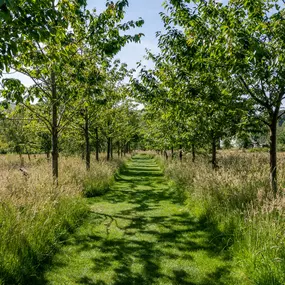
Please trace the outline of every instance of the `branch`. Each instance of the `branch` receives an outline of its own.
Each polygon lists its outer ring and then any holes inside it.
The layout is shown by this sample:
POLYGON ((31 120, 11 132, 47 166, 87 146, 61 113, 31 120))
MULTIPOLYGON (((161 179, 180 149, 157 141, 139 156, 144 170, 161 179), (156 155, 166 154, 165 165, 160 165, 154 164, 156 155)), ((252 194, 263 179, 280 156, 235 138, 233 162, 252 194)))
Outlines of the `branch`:
POLYGON ((266 101, 266 103, 270 106, 271 105, 268 99, 265 91, 264 86, 262 79, 261 78, 260 82, 262 90, 262 92, 266 101))
MULTIPOLYGON (((64 123, 60 128, 59 126, 58 133, 59 133, 64 129, 66 125, 70 123, 70 120, 73 116, 75 114, 78 112, 79 108, 76 108, 70 115, 66 117, 66 123, 64 123)), ((61 118, 61 122, 63 117, 63 115, 61 118)), ((60 125, 59 123, 58 126, 60 125)))
POLYGON ((35 84, 37 86, 38 86, 47 97, 50 97, 50 94, 43 88, 42 87, 34 78, 33 75, 32 77, 28 71, 21 70, 21 69, 19 70, 14 68, 17 72, 21 73, 31 78, 35 84))
POLYGON ((52 131, 51 124, 45 117, 41 115, 28 105, 22 102, 21 104, 24 106, 34 114, 35 114, 37 118, 41 120, 46 126, 50 132, 52 131))
POLYGON ((280 119, 285 113, 285 109, 284 111, 279 114, 281 115, 278 115, 277 119, 280 119))
POLYGON ((249 93, 254 100, 258 102, 261 106, 265 107, 265 108, 270 110, 271 109, 269 104, 268 103, 263 101, 256 96, 249 87, 248 85, 242 76, 239 76, 239 78, 247 92, 249 93))

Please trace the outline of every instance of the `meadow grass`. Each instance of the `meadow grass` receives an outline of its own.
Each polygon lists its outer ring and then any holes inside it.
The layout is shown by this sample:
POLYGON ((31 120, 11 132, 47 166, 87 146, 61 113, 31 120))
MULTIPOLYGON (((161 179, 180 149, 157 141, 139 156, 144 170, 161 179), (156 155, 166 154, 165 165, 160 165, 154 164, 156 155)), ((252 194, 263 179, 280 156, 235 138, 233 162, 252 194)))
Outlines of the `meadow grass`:
POLYGON ((52 183, 50 164, 42 155, 32 156, 30 162, 25 156, 25 166, 29 176, 25 176, 19 171, 20 161, 16 155, 2 155, 0 161, 0 260, 0 284, 32 284, 31 279, 38 274, 43 264, 48 261, 66 238, 81 222, 89 212, 87 203, 83 194, 97 194, 108 189, 113 181, 114 173, 121 163, 120 161, 107 162, 103 161, 97 163, 93 157, 90 173, 86 173, 84 161, 77 157, 60 157, 60 170, 59 187, 54 187, 52 183))
POLYGON ((55 256, 51 264, 38 280, 38 284, 80 284, 123 285, 132 284, 153 285, 157 284, 164 285, 182 284, 193 285, 210 285, 235 284, 230 275, 231 269, 231 262, 212 241, 212 233, 192 215, 180 194, 174 186, 164 175, 156 160, 148 155, 139 154, 128 161, 116 176, 116 181, 104 196, 88 199, 92 213, 83 225, 79 227, 76 231, 55 256))
POLYGON ((285 210, 284 185, 285 179, 284 154, 280 153, 278 161, 278 170, 280 194, 277 198, 273 198, 270 190, 268 157, 268 153, 251 153, 236 151, 221 151, 219 155, 219 170, 213 171, 208 157, 199 157, 196 162, 192 163, 190 158, 181 163, 177 161, 167 161, 165 169, 166 175, 173 180, 179 189, 184 189, 187 196, 189 210, 202 221, 206 221, 216 234, 216 238, 223 244, 223 248, 231 254, 234 264, 233 274, 240 284, 280 285, 285 283, 285 210))

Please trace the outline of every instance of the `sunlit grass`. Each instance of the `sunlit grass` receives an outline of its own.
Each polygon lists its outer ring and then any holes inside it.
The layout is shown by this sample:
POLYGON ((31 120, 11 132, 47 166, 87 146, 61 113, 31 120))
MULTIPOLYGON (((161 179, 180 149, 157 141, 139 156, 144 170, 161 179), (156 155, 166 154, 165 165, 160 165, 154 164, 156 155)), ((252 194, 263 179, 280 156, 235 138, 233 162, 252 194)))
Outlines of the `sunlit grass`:
POLYGON ((285 179, 284 154, 279 154, 278 166, 279 186, 282 193, 275 200, 270 191, 268 153, 250 153, 234 151, 220 152, 219 159, 219 171, 212 171, 209 159, 200 157, 196 163, 192 163, 190 159, 183 162, 170 162, 166 168, 166 174, 173 179, 180 188, 185 188, 188 195, 189 210, 202 219, 215 226, 220 233, 220 238, 223 242, 225 247, 230 247, 234 262, 235 275, 242 277, 240 284, 285 284, 285 202, 283 189, 285 179))
POLYGON ((26 158, 25 167, 29 176, 25 176, 19 171, 20 163, 18 157, 11 155, 2 156, 0 166, 0 177, 1 181, 0 190, 0 269, 0 283, 9 284, 30 284, 30 278, 37 275, 42 266, 54 253, 71 231, 75 229, 88 212, 88 207, 83 197, 84 188, 92 177, 94 190, 98 184, 98 190, 112 182, 113 175, 118 166, 117 162, 110 163, 93 161, 90 173, 86 174, 84 162, 80 158, 72 157, 60 157, 60 170, 59 187, 54 187, 52 183, 50 165, 44 156, 31 157, 31 162, 26 158))
POLYGON ((91 214, 86 222, 75 233, 56 256, 41 280, 50 284, 162 284, 199 284, 203 285, 220 284, 235 284, 230 276, 231 268, 231 262, 227 257, 213 241, 212 233, 190 213, 187 205, 176 190, 163 175, 155 160, 142 155, 133 158, 116 177, 116 181, 111 190, 101 197, 89 199, 91 214))

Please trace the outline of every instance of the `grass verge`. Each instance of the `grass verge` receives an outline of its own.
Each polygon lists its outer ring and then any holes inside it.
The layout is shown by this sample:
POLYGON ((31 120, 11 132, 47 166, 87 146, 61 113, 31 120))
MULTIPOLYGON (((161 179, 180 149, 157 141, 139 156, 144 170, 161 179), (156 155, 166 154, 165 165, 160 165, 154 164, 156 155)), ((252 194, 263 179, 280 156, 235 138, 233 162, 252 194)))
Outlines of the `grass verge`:
POLYGON ((25 177, 21 173, 15 159, 9 161, 10 157, 2 157, 7 160, 0 165, 0 176, 1 180, 0 193, 0 284, 34 284, 33 280, 42 269, 43 265, 50 259, 66 239, 69 234, 79 225, 89 212, 89 208, 82 194, 86 191, 86 186, 91 184, 93 192, 100 191, 112 182, 115 170, 120 166, 120 161, 92 163, 91 173, 86 174, 84 162, 80 158, 72 157, 60 159, 60 178, 58 187, 54 187, 51 182, 49 163, 42 157, 33 158, 26 166, 29 176, 25 177))
MULTIPOLYGON (((271 195, 268 174, 268 156, 264 153, 221 152, 219 164, 220 168, 216 171, 212 170, 207 159, 199 158, 195 164, 187 160, 182 163, 176 161, 168 162, 165 171, 166 175, 173 180, 175 184, 184 189, 187 196, 188 206, 192 213, 211 227, 222 247, 227 248, 234 261, 233 274, 240 284, 280 285, 285 283, 285 198, 280 196, 274 200, 271 195)), ((279 171, 280 187, 282 187, 282 181, 285 181, 284 160, 279 158, 279 171)))

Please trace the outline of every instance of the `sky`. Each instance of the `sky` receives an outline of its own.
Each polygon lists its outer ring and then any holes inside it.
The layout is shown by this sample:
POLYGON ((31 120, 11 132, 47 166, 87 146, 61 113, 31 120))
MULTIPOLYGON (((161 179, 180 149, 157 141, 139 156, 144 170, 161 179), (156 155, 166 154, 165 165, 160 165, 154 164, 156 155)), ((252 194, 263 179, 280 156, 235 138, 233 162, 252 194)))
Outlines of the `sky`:
MULTIPOLYGON (((143 66, 150 64, 145 60, 143 58, 146 53, 145 50, 147 48, 154 52, 158 51, 157 44, 157 40, 155 36, 156 32, 163 30, 163 24, 158 13, 164 10, 162 6, 163 0, 129 0, 129 7, 126 8, 126 12, 124 22, 131 20, 137 20, 141 17, 145 22, 143 27, 134 29, 128 31, 130 34, 143 33, 145 36, 141 38, 141 43, 130 43, 123 47, 121 51, 117 54, 115 58, 119 58, 122 62, 127 63, 129 68, 136 68, 137 62, 142 61, 143 66)), ((106 0, 87 0, 88 5, 87 7, 89 10, 96 9, 97 13, 102 12, 106 7, 106 0)), ((5 75, 5 77, 10 77, 20 79, 24 85, 29 86, 33 84, 31 79, 21 74, 17 73, 14 73, 9 75, 5 75)))
MULTIPOLYGON (((157 31, 163 30, 163 24, 158 13, 164 10, 162 6, 163 0, 129 0, 129 7, 127 7, 124 21, 137 20, 141 17, 145 22, 143 27, 129 31, 132 33, 143 33, 145 36, 142 38, 141 43, 130 43, 122 49, 120 53, 116 57, 121 59, 121 61, 127 63, 130 68, 136 68, 138 61, 143 60, 143 56, 145 55, 145 49, 147 48, 153 51, 153 52, 158 51, 157 45, 157 41, 155 35, 157 31)), ((91 9, 95 8, 98 12, 102 11, 105 7, 106 0, 88 0, 88 8, 91 9)))

